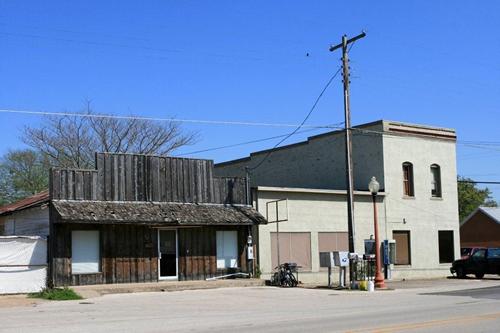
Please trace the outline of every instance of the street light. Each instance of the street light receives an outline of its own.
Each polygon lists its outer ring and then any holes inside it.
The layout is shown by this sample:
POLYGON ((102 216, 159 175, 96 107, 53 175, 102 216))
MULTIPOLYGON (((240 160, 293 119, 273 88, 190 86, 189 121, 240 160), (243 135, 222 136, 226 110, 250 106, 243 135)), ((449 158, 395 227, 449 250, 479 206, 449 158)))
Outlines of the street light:
POLYGON ((372 177, 370 182, 368 185, 369 190, 372 195, 374 215, 374 223, 375 245, 376 274, 375 277, 375 287, 379 289, 387 288, 386 287, 384 282, 384 278, 381 272, 380 251, 380 246, 378 234, 377 210, 376 205, 376 197, 379 190, 380 186, 375 177, 372 177))

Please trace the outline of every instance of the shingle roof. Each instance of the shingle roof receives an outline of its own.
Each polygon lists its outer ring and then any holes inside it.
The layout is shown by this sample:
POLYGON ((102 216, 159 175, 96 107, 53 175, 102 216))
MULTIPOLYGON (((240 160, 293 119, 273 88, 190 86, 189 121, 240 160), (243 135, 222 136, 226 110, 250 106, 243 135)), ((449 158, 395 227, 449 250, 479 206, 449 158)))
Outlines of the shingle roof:
POLYGON ((150 202, 87 201, 57 200, 52 200, 52 204, 60 216, 59 222, 65 223, 69 222, 88 223, 125 223, 163 225, 167 224, 176 225, 222 225, 243 224, 247 225, 268 223, 264 217, 250 206, 242 206, 214 204, 172 203, 150 202))
POLYGON ((0 209, 0 216, 10 214, 16 211, 19 211, 25 209, 42 204, 49 201, 49 194, 48 190, 46 190, 37 194, 7 205, 1 206, 0 209))

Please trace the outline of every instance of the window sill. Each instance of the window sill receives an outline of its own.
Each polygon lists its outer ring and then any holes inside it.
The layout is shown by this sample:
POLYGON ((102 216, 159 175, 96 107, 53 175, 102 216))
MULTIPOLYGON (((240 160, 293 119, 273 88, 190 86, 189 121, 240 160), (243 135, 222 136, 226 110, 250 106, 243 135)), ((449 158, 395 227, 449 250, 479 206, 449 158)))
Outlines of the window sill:
POLYGON ((430 197, 430 200, 443 201, 443 198, 441 197, 430 197))
POLYGON ((411 200, 415 200, 415 196, 402 196, 402 199, 411 200))

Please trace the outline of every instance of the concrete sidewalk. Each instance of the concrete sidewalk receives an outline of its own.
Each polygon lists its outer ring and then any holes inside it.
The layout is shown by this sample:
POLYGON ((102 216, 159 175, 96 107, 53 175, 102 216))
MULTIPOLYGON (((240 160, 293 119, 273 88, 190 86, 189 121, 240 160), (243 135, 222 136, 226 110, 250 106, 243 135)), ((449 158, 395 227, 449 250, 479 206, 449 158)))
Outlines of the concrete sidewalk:
POLYGON ((204 280, 190 281, 165 281, 146 283, 107 284, 82 286, 76 286, 71 288, 85 298, 89 298, 98 297, 102 295, 111 294, 147 292, 166 292, 187 290, 208 289, 235 287, 248 287, 265 286, 265 280, 257 279, 229 279, 225 280, 205 281, 204 280))

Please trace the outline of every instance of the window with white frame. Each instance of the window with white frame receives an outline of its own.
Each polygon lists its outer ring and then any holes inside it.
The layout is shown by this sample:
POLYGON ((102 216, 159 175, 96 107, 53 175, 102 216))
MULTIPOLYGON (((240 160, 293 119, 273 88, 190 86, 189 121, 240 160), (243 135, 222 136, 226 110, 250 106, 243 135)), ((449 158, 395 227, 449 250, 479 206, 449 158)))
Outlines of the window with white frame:
POLYGON ((441 189, 441 179, 440 166, 436 164, 432 164, 430 168, 431 174, 431 193, 432 197, 440 197, 442 196, 441 189))
POLYGON ((72 274, 98 273, 100 270, 100 256, 99 235, 99 231, 93 230, 74 230, 72 233, 71 244, 72 242, 72 260, 71 264, 72 274))
POLYGON ((237 256, 238 258, 237 239, 237 231, 216 231, 217 263, 217 269, 234 268, 238 267, 238 263, 237 256))

